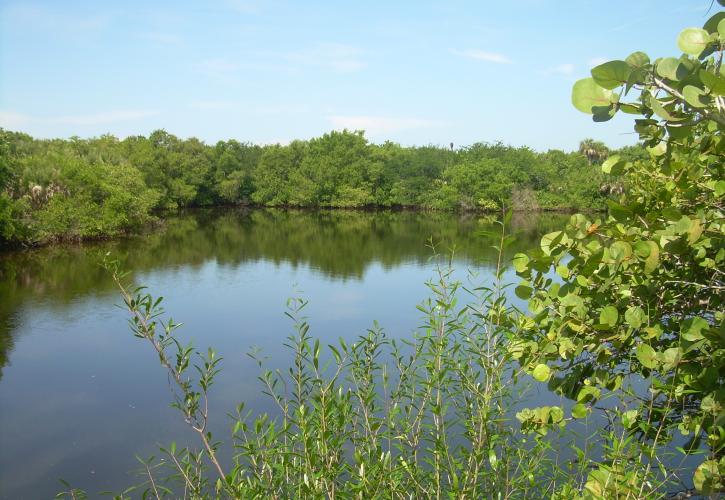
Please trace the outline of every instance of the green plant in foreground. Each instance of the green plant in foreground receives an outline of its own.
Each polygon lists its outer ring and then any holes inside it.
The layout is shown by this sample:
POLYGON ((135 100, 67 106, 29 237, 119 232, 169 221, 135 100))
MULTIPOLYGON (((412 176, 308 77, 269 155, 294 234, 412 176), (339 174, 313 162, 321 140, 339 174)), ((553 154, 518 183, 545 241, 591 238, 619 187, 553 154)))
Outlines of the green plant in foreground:
MULTIPOLYGON (((679 432, 691 438, 680 450, 686 454, 706 452, 692 479, 696 488, 704 494, 723 491, 725 468, 725 335, 723 306, 725 295, 725 218, 723 213, 725 141, 725 69, 721 63, 725 46, 725 13, 719 11, 700 28, 686 28, 677 39, 683 56, 651 60, 642 52, 592 68, 592 77, 575 82, 571 101, 579 110, 592 114, 595 121, 606 121, 619 111, 639 116, 634 126, 651 156, 646 160, 627 161, 614 154, 601 165, 605 173, 623 178, 629 192, 618 202, 610 202, 608 218, 593 220, 583 215, 574 215, 565 229, 543 236, 540 251, 515 256, 514 265, 522 281, 515 291, 528 302, 532 318, 514 346, 516 355, 535 377, 574 400, 573 417, 583 416, 608 394, 621 392, 629 407, 617 417, 633 447, 630 458, 647 463, 649 469, 666 468, 657 452, 659 443, 672 441, 679 432)), ((605 497, 625 478, 623 464, 614 459, 591 474, 589 488, 605 497)))
MULTIPOLYGON (((502 255, 513 240, 501 222, 493 284, 467 289, 453 279, 450 261, 438 263, 436 279, 428 283, 433 296, 419 307, 426 319, 423 329, 410 340, 390 340, 377 325, 351 345, 342 340, 328 347, 327 354, 309 332, 309 326, 303 315, 306 302, 298 297, 288 301, 288 313, 296 332, 286 342, 294 357, 288 371, 263 370, 260 381, 279 409, 274 415, 253 415, 240 404, 232 416, 232 438, 225 443, 218 442, 207 430, 208 415, 207 396, 221 361, 212 350, 201 353, 176 338, 177 323, 162 320, 161 298, 155 299, 142 288, 130 288, 116 262, 108 263, 131 317, 130 325, 134 335, 151 343, 169 377, 174 391, 174 405, 201 441, 200 450, 167 446, 160 460, 141 460, 144 482, 115 497, 124 498, 137 491, 147 497, 222 498, 357 498, 368 497, 415 498, 581 498, 608 496, 593 488, 591 466, 597 463, 590 439, 602 444, 608 456, 625 457, 629 440, 612 427, 585 437, 583 445, 576 435, 559 432, 582 414, 566 416, 562 405, 520 410, 514 420, 511 409, 524 394, 524 386, 519 381, 526 363, 517 368, 519 332, 529 327, 532 320, 507 304, 503 279, 507 266, 502 255), (231 464, 218 458, 224 446, 234 450, 231 464), (568 450, 577 458, 569 463, 561 458, 568 450), (459 306, 462 292, 472 300, 459 306)), ((651 479, 646 462, 626 463, 629 486, 620 481, 613 490, 617 498, 661 497, 670 479, 657 483, 633 481, 651 479)), ((538 363, 533 373, 535 379, 544 379, 545 365, 538 363)), ((78 490, 69 490, 60 496, 80 498, 78 490)), ((264 363, 255 353, 251 355, 263 369, 264 363)))
MULTIPOLYGON (((143 464, 147 481, 138 487, 154 497, 181 495, 192 498, 223 497, 249 498, 364 497, 387 497, 398 498, 451 496, 456 498, 545 496, 553 493, 558 469, 548 455, 549 442, 540 434, 530 437, 518 433, 518 424, 506 413, 520 394, 513 391, 519 373, 513 369, 507 344, 521 317, 507 304, 501 284, 506 266, 501 255, 513 240, 500 224, 497 269, 494 284, 465 291, 473 301, 460 307, 457 302, 464 289, 452 279, 450 261, 438 264, 436 279, 428 284, 433 297, 419 307, 427 319, 423 329, 410 340, 390 340, 377 325, 350 345, 342 339, 325 352, 311 334, 303 313, 306 302, 298 297, 287 302, 295 332, 285 344, 293 353, 293 363, 287 372, 264 370, 260 378, 266 393, 279 407, 276 415, 253 415, 240 405, 233 416, 231 446, 234 451, 232 464, 222 464, 218 456, 221 445, 208 433, 207 393, 218 370, 219 359, 212 350, 202 355, 180 343, 174 333, 179 324, 161 321, 160 302, 142 288, 130 289, 116 263, 109 264, 131 317, 130 324, 135 335, 151 343, 174 386, 175 405, 203 444, 198 452, 171 446, 162 450, 165 456, 161 462, 143 464), (193 381, 188 368, 193 366, 199 376, 193 381), (163 476, 158 467, 171 467, 171 473, 163 476)), ((264 363, 253 354, 262 369, 264 363)))

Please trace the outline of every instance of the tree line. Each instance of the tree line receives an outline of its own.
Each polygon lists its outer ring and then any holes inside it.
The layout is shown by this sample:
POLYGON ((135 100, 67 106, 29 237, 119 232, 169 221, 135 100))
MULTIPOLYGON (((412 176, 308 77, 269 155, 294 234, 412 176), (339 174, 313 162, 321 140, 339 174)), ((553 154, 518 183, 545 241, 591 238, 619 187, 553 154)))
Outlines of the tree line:
MULTIPOLYGON (((7 243, 40 243, 63 239, 95 238, 133 232, 153 221, 159 210, 204 206, 247 205, 282 207, 390 208, 405 207, 444 210, 496 210, 505 205, 520 210, 565 210, 602 208, 608 196, 623 188, 607 184, 607 177, 591 165, 600 164, 610 152, 602 142, 583 140, 578 152, 551 150, 541 153, 526 147, 515 147, 497 143, 479 143, 456 149, 437 146, 406 147, 390 142, 371 144, 361 131, 334 131, 306 141, 297 140, 285 145, 259 145, 230 140, 209 145, 195 138, 182 139, 160 129, 147 136, 134 136, 121 140, 109 134, 89 139, 36 139, 24 133, 0 130, 0 241, 7 243)), ((635 145, 618 152, 635 159, 645 152, 635 145)))

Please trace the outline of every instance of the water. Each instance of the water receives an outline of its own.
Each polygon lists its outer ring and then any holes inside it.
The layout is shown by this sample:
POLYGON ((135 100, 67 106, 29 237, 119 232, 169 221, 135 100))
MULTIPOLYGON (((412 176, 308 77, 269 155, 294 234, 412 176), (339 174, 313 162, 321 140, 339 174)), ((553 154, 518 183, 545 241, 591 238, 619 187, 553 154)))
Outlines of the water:
MULTIPOLYGON (((175 320, 185 323, 178 335, 200 347, 214 346, 223 358, 223 371, 211 395, 212 429, 220 438, 229 435, 226 415, 240 400, 258 412, 273 409, 262 395, 256 365, 246 354, 253 345, 262 349, 273 365, 284 366, 287 358, 281 347, 285 337, 292 332, 290 320, 284 315, 286 298, 300 293, 310 301, 307 311, 313 334, 324 341, 361 336, 376 319, 391 337, 409 336, 423 321, 415 306, 429 295, 424 282, 434 274, 427 243, 431 238, 442 253, 455 246, 454 262, 463 278, 468 268, 480 273, 479 280, 490 278, 495 252, 489 248, 493 242, 477 234, 481 229, 493 229, 491 218, 433 213, 394 212, 198 210, 170 218, 163 229, 140 237, 86 245, 56 246, 31 251, 0 254, 0 499, 51 498, 61 489, 60 478, 93 494, 105 490, 118 491, 138 481, 136 455, 146 458, 171 441, 196 446, 196 441, 175 410, 169 408, 170 394, 166 377, 149 345, 130 335, 116 289, 100 263, 107 252, 121 260, 136 282, 146 284, 154 294, 165 296, 165 309, 175 320)), ((562 226, 567 217, 558 215, 516 216, 511 227, 519 234, 511 253, 534 247, 542 234, 562 226)))

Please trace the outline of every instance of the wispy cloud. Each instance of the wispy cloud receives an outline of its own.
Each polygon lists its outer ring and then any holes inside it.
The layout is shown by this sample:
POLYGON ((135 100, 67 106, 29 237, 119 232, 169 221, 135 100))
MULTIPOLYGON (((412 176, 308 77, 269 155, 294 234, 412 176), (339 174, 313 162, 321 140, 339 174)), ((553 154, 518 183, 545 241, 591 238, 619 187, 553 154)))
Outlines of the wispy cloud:
POLYGON ((15 129, 34 124, 54 124, 79 126, 102 125, 128 121, 136 121, 158 115, 158 112, 153 110, 116 110, 91 114, 75 115, 43 116, 39 116, 13 112, 11 111, 0 111, 0 126, 9 129, 15 129))
POLYGON ((370 136, 389 134, 408 130, 441 126, 440 122, 425 119, 405 117, 371 116, 367 115, 332 115, 327 117, 335 129, 364 130, 370 136))
POLYGON ((24 114, 7 111, 0 111, 0 126, 7 129, 16 130, 21 128, 31 122, 32 122, 32 117, 24 114))
POLYGON ((110 24, 111 18, 106 14, 85 14, 81 15, 49 7, 31 4, 21 5, 16 4, 3 9, 4 21, 15 26, 25 26, 29 29, 46 33, 53 33, 65 35, 69 34, 74 36, 95 33, 103 30, 110 24))
POLYGON ((464 50, 451 50, 452 53, 456 55, 472 59, 500 64, 511 64, 513 61, 503 54, 476 49, 468 49, 464 50))
POLYGON ((117 110, 92 114, 80 115, 69 115, 47 118, 46 120, 54 123, 72 125, 95 125, 108 124, 127 121, 135 121, 151 117, 157 115, 158 111, 146 110, 117 110))
POLYGON ((363 69, 368 65, 363 59, 363 52, 361 49, 348 45, 336 43, 323 43, 305 49, 287 53, 285 56, 290 62, 301 65, 321 68, 343 73, 355 72, 363 69))
POLYGON ((574 64, 570 63, 564 63, 546 69, 543 73, 548 75, 555 74, 568 76, 573 74, 576 68, 574 64))

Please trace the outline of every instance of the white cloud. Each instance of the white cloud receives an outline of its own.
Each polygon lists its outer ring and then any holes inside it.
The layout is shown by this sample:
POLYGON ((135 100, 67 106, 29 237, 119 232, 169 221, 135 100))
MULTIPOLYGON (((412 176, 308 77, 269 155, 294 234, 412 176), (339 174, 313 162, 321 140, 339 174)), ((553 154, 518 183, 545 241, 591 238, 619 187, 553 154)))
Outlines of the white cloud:
POLYGON ((54 123, 70 125, 94 125, 107 124, 128 121, 136 121, 157 115, 158 111, 144 110, 118 110, 114 111, 104 112, 99 113, 82 115, 69 115, 47 118, 44 120, 54 123))
POLYGON ((609 61, 609 59, 604 57, 597 57, 590 59, 588 62, 589 67, 592 68, 596 66, 600 65, 608 61, 609 61))
POLYGON ((465 57, 478 60, 500 64, 511 64, 513 61, 503 54, 475 49, 468 49, 466 50, 452 50, 451 52, 459 56, 465 57))
POLYGON ((347 45, 334 43, 327 43, 318 45, 305 49, 291 52, 286 54, 286 58, 292 62, 298 64, 329 69, 337 72, 346 73, 353 72, 361 70, 367 66, 366 62, 362 59, 363 51, 358 48, 347 45))
POLYGON ((127 121, 135 121, 157 115, 158 111, 144 110, 117 110, 92 114, 78 115, 42 116, 37 116, 7 111, 0 111, 0 126, 10 129, 16 129, 31 124, 54 124, 84 126, 91 125, 99 125, 115 123, 127 121))
POLYGON ((568 76, 573 74, 575 70, 575 65, 570 63, 565 63, 555 66, 551 67, 544 71, 545 74, 558 74, 568 76))
POLYGON ((12 5, 5 9, 3 14, 9 24, 18 25, 40 32, 75 36, 96 33, 108 27, 112 18, 105 14, 78 15, 60 10, 40 5, 27 4, 25 5, 12 5))
POLYGON ((401 131, 439 126, 440 122, 425 119, 401 117, 371 116, 368 115, 334 115, 326 117, 336 129, 362 130, 371 136, 396 133, 401 131))
POLYGON ((22 127, 30 122, 32 122, 32 118, 24 114, 7 111, 0 111, 0 127, 8 129, 17 129, 22 127))

